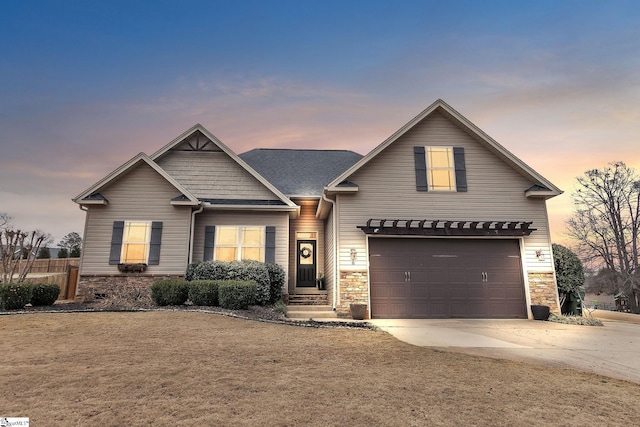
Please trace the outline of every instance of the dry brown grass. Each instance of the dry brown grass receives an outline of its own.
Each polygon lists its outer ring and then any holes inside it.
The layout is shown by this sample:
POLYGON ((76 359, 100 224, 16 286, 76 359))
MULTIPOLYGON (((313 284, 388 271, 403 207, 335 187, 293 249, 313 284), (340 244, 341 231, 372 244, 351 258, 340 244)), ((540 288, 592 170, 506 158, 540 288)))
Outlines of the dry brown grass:
POLYGON ((47 313, 0 316, 0 416, 29 416, 33 426, 119 425, 190 426, 239 425, 286 426, 316 425, 379 426, 401 426, 630 425, 637 423, 639 416, 640 387, 634 384, 580 372, 414 347, 401 342, 381 331, 307 328, 262 323, 197 312, 140 312, 136 313, 47 313))

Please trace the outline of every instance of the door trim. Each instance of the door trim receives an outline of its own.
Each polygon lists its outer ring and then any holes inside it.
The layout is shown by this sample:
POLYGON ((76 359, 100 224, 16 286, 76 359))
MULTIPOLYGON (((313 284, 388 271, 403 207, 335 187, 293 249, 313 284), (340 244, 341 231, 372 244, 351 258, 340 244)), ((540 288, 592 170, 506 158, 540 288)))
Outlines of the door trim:
POLYGON ((318 268, 317 263, 317 239, 301 239, 296 241, 295 251, 296 261, 296 282, 295 284, 296 288, 312 288, 316 286, 316 280, 318 268), (303 256, 301 249, 300 250, 302 244, 310 244, 312 248, 311 253, 312 251, 312 263, 308 266, 312 273, 311 278, 307 277, 304 281, 300 278, 301 265, 300 261, 303 256))

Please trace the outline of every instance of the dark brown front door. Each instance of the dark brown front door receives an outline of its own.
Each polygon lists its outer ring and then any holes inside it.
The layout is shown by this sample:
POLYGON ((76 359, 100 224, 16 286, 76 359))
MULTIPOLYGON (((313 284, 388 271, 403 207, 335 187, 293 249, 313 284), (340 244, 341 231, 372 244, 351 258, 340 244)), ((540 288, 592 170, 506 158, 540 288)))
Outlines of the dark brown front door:
POLYGON ((297 240, 297 287, 315 287, 316 283, 316 241, 312 240, 297 240))
POLYGON ((524 287, 518 240, 420 239, 372 238, 369 242, 371 297, 371 313, 374 318, 526 318, 524 287))

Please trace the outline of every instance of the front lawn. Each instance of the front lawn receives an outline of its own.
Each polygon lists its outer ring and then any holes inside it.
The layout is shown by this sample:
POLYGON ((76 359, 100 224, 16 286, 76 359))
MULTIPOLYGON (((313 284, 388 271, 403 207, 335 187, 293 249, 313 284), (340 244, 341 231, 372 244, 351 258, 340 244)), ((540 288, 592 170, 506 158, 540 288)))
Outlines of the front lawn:
POLYGON ((380 331, 328 328, 307 328, 250 321, 197 312, 150 312, 40 313, 0 316, 0 417, 29 417, 32 425, 65 426, 153 425, 158 426, 307 426, 396 426, 633 425, 639 419, 640 386, 592 374, 509 361, 478 357, 407 345, 380 331))

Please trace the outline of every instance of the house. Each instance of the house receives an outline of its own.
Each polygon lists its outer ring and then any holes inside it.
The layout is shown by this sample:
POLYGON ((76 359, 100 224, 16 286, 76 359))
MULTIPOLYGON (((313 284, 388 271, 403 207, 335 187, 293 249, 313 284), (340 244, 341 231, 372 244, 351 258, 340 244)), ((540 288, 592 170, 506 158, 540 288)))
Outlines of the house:
POLYGON ((288 276, 286 295, 320 294, 339 316, 348 316, 350 302, 366 303, 373 318, 531 318, 530 304, 545 304, 558 313, 558 301, 545 200, 562 192, 442 100, 438 100, 363 157, 351 151, 257 149, 237 155, 201 125, 196 125, 151 155, 140 153, 73 199, 87 213, 77 297, 90 299, 93 295, 107 293, 114 283, 147 284, 160 277, 181 277, 189 263, 210 260, 255 259, 282 265, 288 276), (315 289, 315 278, 323 273, 327 290, 315 289))

